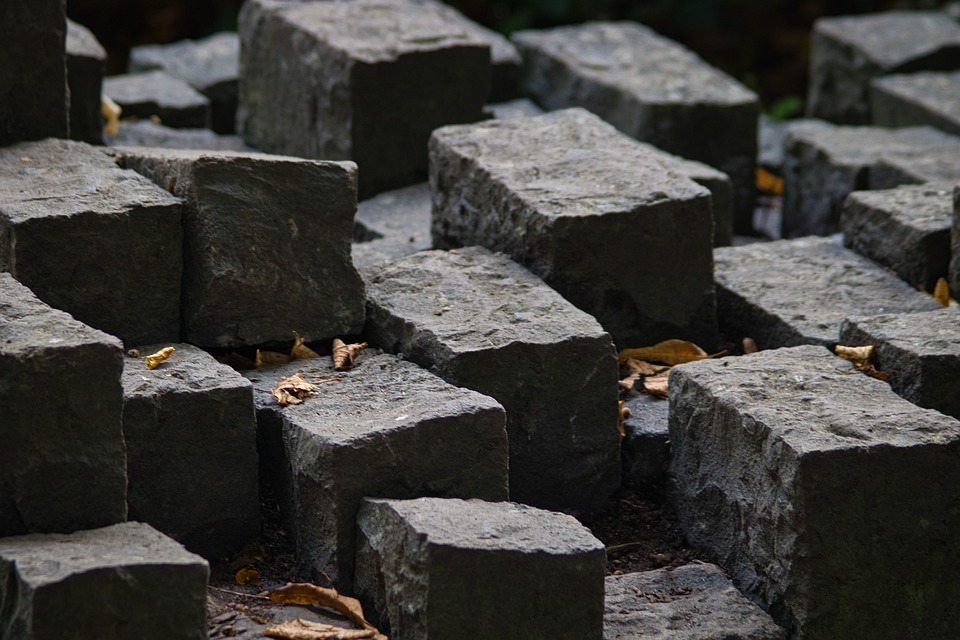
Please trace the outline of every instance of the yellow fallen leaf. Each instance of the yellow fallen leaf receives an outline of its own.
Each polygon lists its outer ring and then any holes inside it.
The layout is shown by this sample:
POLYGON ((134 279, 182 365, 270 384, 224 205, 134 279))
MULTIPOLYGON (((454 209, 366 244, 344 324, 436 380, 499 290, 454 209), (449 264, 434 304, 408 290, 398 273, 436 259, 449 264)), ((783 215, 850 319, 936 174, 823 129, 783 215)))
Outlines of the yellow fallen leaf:
POLYGON ((297 618, 293 621, 287 621, 267 627, 264 631, 264 636, 281 640, 359 640, 376 637, 377 633, 376 629, 348 629, 332 625, 297 618))
POLYGON ((625 400, 619 400, 618 410, 619 408, 618 419, 618 431, 621 441, 625 436, 625 420, 630 417, 631 413, 630 409, 625 406, 625 400))
POLYGON ((950 306, 950 293, 948 283, 945 278, 941 277, 937 282, 934 289, 933 298, 942 305, 946 307, 950 306))
POLYGON ((295 339, 291 352, 292 359, 311 359, 320 357, 318 353, 305 345, 303 339, 298 334, 294 333, 295 339))
POLYGON ((840 357, 851 362, 857 370, 869 376, 886 382, 888 378, 887 374, 879 370, 872 364, 869 361, 874 349, 874 345, 869 345, 853 347, 840 345, 835 345, 835 353, 840 357))
POLYGON ((725 354, 726 350, 713 354, 708 354, 699 347, 691 342, 675 339, 670 339, 649 347, 621 350, 618 355, 621 364, 630 358, 651 362, 661 362, 670 366, 715 357, 725 354))
POLYGON ((364 617, 362 607, 359 601, 354 598, 339 594, 335 589, 321 587, 308 583, 291 583, 272 591, 267 595, 271 600, 279 604, 292 604, 321 606, 331 609, 340 613, 356 624, 367 630, 374 630, 374 635, 370 636, 376 640, 387 640, 386 636, 379 633, 364 617))
POLYGON ((338 338, 334 338, 332 345, 332 355, 335 371, 342 371, 348 370, 353 367, 355 359, 363 349, 367 347, 368 343, 364 342, 360 343, 346 344, 338 338))
POLYGON ((236 582, 241 585, 256 584, 260 581, 260 573, 256 569, 248 568, 243 568, 236 572, 235 577, 236 582))
POLYGON ((146 363, 146 368, 149 370, 153 370, 161 363, 170 357, 175 350, 175 347, 165 347, 157 352, 145 357, 146 363))
POLYGON ((262 368, 268 366, 272 366, 286 364, 292 361, 293 357, 289 355, 281 353, 269 351, 262 351, 257 348, 255 364, 256 368, 262 368))
POLYGON ((108 96, 102 94, 101 99, 101 113, 104 118, 105 122, 103 133, 108 136, 115 136, 119 132, 120 120, 122 109, 117 103, 108 96))
POLYGON ((316 393, 315 388, 320 384, 330 382, 339 381, 341 378, 330 378, 314 380, 309 380, 301 373, 298 373, 281 379, 271 392, 278 405, 282 407, 290 405, 302 404, 307 397, 316 393))

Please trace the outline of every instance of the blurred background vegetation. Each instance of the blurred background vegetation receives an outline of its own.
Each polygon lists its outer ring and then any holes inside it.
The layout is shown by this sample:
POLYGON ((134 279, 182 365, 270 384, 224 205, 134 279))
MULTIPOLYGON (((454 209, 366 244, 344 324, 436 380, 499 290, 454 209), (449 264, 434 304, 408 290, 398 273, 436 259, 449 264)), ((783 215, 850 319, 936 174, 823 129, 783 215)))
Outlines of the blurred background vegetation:
MULTIPOLYGON (((820 16, 854 14, 897 9, 933 9, 946 7, 960 13, 960 3, 932 0, 491 0, 446 0, 469 17, 502 33, 596 20, 637 20, 693 49, 706 60, 741 80, 760 94, 765 109, 780 118, 799 113, 805 91, 810 30, 814 21, 820 16)), ((123 73, 131 45, 200 37, 221 30, 236 29, 236 15, 243 0, 68 0, 68 16, 92 29, 110 54, 108 73, 123 73)))

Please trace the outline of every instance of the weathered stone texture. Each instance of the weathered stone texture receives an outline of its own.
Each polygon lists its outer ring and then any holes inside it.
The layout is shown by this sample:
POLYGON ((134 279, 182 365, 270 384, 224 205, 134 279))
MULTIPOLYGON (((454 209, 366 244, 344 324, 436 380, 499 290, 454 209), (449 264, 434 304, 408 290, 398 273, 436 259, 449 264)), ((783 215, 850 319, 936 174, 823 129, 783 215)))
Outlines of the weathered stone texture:
POLYGON ((935 127, 951 134, 960 135, 960 72, 920 72, 911 74, 895 75, 874 79, 871 83, 871 101, 872 123, 877 126, 898 127, 926 125, 935 127))
POLYGON ((103 94, 114 100, 122 109, 122 117, 134 117, 145 119, 156 115, 162 124, 177 128, 204 128, 210 126, 210 101, 184 81, 173 77, 161 71, 150 71, 145 73, 127 74, 105 77, 103 84, 103 94))
POLYGON ((904 184, 917 184, 948 181, 956 183, 960 181, 960 137, 942 134, 942 140, 934 140, 926 147, 918 147, 899 153, 892 153, 880 159, 870 172, 870 189, 887 189, 904 184))
POLYGON ((485 111, 491 114, 493 118, 500 119, 511 119, 519 117, 542 115, 545 111, 527 98, 518 98, 518 99, 490 104, 485 105, 485 111))
POLYGON ((631 414, 624 422, 625 436, 621 442, 622 458, 622 470, 624 481, 643 495, 659 495, 663 493, 668 479, 667 469, 669 464, 670 454, 668 426, 669 404, 666 400, 643 393, 631 398, 625 402, 625 408, 629 409, 631 414))
POLYGON ((359 268, 374 268, 431 247, 431 192, 427 183, 422 183, 409 187, 384 193, 358 203, 355 223, 355 241, 352 247, 353 263, 359 268))
POLYGON ((121 121, 117 133, 111 136, 105 136, 105 143, 114 146, 135 146, 177 149, 198 149, 220 151, 255 151, 246 145, 241 137, 232 135, 219 135, 208 129, 177 129, 153 123, 149 119, 125 122, 121 121))
POLYGON ((67 20, 66 53, 67 77, 70 95, 70 138, 94 144, 102 144, 101 92, 107 57, 106 52, 92 33, 85 27, 75 22, 67 20))

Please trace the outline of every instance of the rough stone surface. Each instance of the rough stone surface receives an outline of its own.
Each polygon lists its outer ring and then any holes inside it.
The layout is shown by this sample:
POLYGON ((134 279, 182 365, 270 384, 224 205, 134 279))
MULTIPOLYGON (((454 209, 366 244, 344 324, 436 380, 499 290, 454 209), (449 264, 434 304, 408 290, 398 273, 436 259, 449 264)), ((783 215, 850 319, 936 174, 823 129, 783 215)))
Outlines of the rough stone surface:
POLYGON ((493 639, 550 638, 576 640, 599 640, 602 636, 604 545, 573 517, 512 503, 424 498, 413 500, 365 500, 358 515, 357 595, 371 604, 381 624, 398 640, 425 640, 429 638, 464 638, 493 639))
POLYGON ((960 67, 960 26, 942 12, 888 12, 864 15, 821 18, 814 23, 812 40, 807 115, 844 124, 870 124, 870 81, 882 75, 928 70, 953 69, 960 67))
POLYGON ((0 438, 0 537, 31 532, 67 532, 112 524, 126 519, 126 460, 121 425, 122 396, 119 381, 122 347, 117 339, 83 325, 65 313, 48 307, 8 274, 0 272, 0 404, 3 408, 0 438))
POLYGON ((607 576, 605 582, 604 640, 626 640, 640 638, 655 640, 786 640, 784 630, 776 625, 770 616, 740 593, 719 567, 711 564, 692 564, 674 568, 607 576))
POLYGON ((151 149, 130 147, 115 150, 121 165, 140 172, 184 199, 184 255, 183 338, 199 346, 218 347, 259 344, 270 341, 290 341, 295 330, 306 342, 360 332, 364 319, 363 284, 351 261, 350 250, 356 206, 356 167, 351 163, 318 161, 251 153, 151 149))
POLYGON ((298 361, 284 366, 253 371, 246 374, 254 385, 263 461, 270 465, 268 481, 277 487, 282 497, 287 525, 294 537, 301 570, 318 580, 324 572, 349 594, 353 585, 356 515, 363 497, 413 498, 425 495, 503 500, 507 498, 507 443, 504 410, 496 401, 478 393, 453 386, 417 366, 388 354, 363 354, 350 371, 335 372, 329 357, 298 361), (270 392, 281 379, 302 372, 308 380, 338 379, 318 385, 317 394, 301 404, 279 408, 270 392))
POLYGON ((413 186, 384 193, 359 203, 355 221, 355 242, 352 247, 352 256, 354 264, 361 269, 382 265, 431 247, 431 192, 427 183, 421 183, 413 186))
POLYGON ((666 400, 646 394, 639 394, 625 402, 625 406, 632 413, 624 422, 625 436, 621 444, 623 478, 625 483, 646 495, 659 495, 663 493, 668 477, 667 471, 670 457, 668 426, 669 404, 666 400))
POLYGON ((887 384, 856 372, 851 365, 822 347, 811 345, 680 365, 671 371, 670 382, 671 471, 677 491, 678 516, 690 543, 712 555, 731 572, 734 583, 751 598, 760 601, 792 638, 950 638, 960 623, 960 584, 953 578, 960 569, 960 549, 951 542, 960 521, 960 512, 953 507, 960 498, 960 422, 935 411, 920 408, 895 395, 887 384))
POLYGON ((960 419, 960 309, 952 307, 918 314, 887 314, 863 318, 849 318, 841 328, 840 340, 842 344, 852 346, 875 345, 872 361, 881 370, 887 373, 891 388, 904 398, 923 407, 931 408, 960 419))
POLYGON ((493 118, 500 119, 511 119, 519 117, 541 115, 545 112, 532 101, 526 98, 517 99, 485 105, 485 111, 491 114, 493 118))
POLYGON ((80 321, 136 344, 177 339, 179 335, 180 285, 182 266, 182 238, 180 201, 136 173, 119 169, 107 154, 81 142, 50 140, 17 144, 0 150, 0 267, 31 288, 40 299, 54 307, 65 310, 80 321))
POLYGON ((92 33, 85 27, 68 19, 66 37, 66 55, 67 75, 70 97, 70 138, 94 144, 102 144, 101 91, 107 57, 106 52, 92 33))
POLYGON ((212 559, 234 553, 256 539, 260 526, 255 418, 251 384, 233 369, 214 360, 212 356, 189 344, 164 344, 140 346, 141 356, 152 354, 167 346, 175 346, 175 352, 155 369, 147 371, 145 358, 125 358, 123 372, 123 428, 127 449, 129 519, 148 523, 185 545, 188 549, 212 559))
POLYGON ((431 3, 414 0, 356 0, 349 2, 288 3, 271 0, 252 0, 244 5, 240 15, 241 53, 240 103, 237 128, 251 145, 267 151, 338 160, 353 159, 361 168, 360 197, 422 181, 427 169, 427 142, 432 131, 440 125, 478 121, 490 88, 490 44, 431 3))
POLYGON ((841 322, 849 316, 888 313, 930 311, 940 306, 930 297, 914 289, 873 262, 827 238, 801 238, 718 249, 714 251, 718 307, 721 330, 729 341, 751 336, 762 349, 809 344, 835 345, 838 340, 841 322))
POLYGON ((157 124, 147 120, 121 122, 117 134, 112 136, 105 136, 106 144, 114 146, 136 146, 181 149, 196 149, 230 151, 255 151, 246 145, 241 137, 230 135, 218 135, 208 129, 176 129, 157 124))
POLYGON ((368 319, 366 331, 372 343, 401 354, 456 385, 470 388, 497 399, 507 411, 507 428, 510 444, 510 499, 558 511, 587 512, 597 509, 619 484, 620 472, 617 426, 616 355, 609 337, 594 319, 577 309, 532 274, 501 255, 474 247, 451 252, 427 251, 402 259, 367 277, 368 319))
POLYGON ((903 184, 917 184, 948 181, 956 183, 960 182, 960 137, 944 134, 941 141, 932 141, 929 146, 916 148, 882 157, 870 172, 870 189, 887 189, 903 184))
POLYGON ((947 275, 950 257, 950 231, 952 226, 953 184, 931 184, 915 186, 902 186, 892 190, 852 192, 845 202, 839 225, 844 235, 844 244, 858 253, 894 270, 903 280, 915 286, 932 292, 938 279, 947 275))
POLYGON ((523 89, 543 107, 553 109, 575 106, 585 107, 629 135, 686 158, 701 161, 728 174, 734 185, 735 228, 742 233, 750 230, 754 188, 754 169, 757 147, 758 97, 738 82, 709 65, 691 51, 635 22, 596 23, 538 31, 521 31, 511 36, 524 58, 523 89))
POLYGON ((912 74, 893 75, 874 79, 871 83, 871 101, 872 123, 877 126, 894 127, 929 125, 955 135, 960 135, 960 72, 920 72, 912 74))
POLYGON ((954 203, 953 208, 953 222, 951 232, 951 259, 949 269, 949 287, 955 299, 960 293, 960 183, 954 189, 953 193, 954 203))
POLYGON ((152 71, 142 73, 108 76, 103 81, 103 94, 113 99, 122 109, 122 117, 134 117, 145 119, 154 116, 158 117, 162 124, 177 128, 205 128, 210 126, 210 101, 201 93, 182 80, 173 77, 161 71, 152 71))
POLYGON ((667 338, 685 338, 707 346, 717 341, 710 249, 713 231, 709 191, 665 167, 657 154, 621 133, 583 109, 568 109, 539 116, 441 128, 430 141, 433 211, 432 233, 435 248, 477 244, 505 253, 531 270, 578 307, 597 318, 618 345, 652 344, 667 338))
POLYGON ((67 637, 77 640, 100 640, 106 638, 129 640, 202 640, 207 638, 205 603, 209 569, 205 560, 186 551, 177 543, 145 524, 130 522, 99 529, 82 531, 69 535, 40 534, 0 539, 0 624, 0 636, 11 639, 36 640, 55 640, 67 637))

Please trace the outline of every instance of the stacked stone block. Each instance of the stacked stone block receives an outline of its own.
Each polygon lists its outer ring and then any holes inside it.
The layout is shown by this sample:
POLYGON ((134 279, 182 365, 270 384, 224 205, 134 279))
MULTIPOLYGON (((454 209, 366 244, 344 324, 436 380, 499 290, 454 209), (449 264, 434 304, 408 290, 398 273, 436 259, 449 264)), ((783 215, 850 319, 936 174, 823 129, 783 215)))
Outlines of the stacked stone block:
POLYGON ((110 76, 103 81, 103 93, 120 105, 124 117, 134 117, 142 119, 156 117, 165 125, 177 128, 205 128, 210 126, 210 102, 206 97, 182 80, 173 77, 161 71, 152 71, 141 73, 110 76))
POLYGON ((920 72, 877 78, 871 82, 871 100, 872 124, 885 127, 932 126, 955 135, 960 135, 960 72, 920 72))
POLYGON ((101 99, 102 86, 107 56, 106 52, 92 33, 85 27, 68 19, 67 24, 66 53, 67 75, 70 98, 70 138, 94 144, 102 144, 103 140, 102 132, 101 99))

